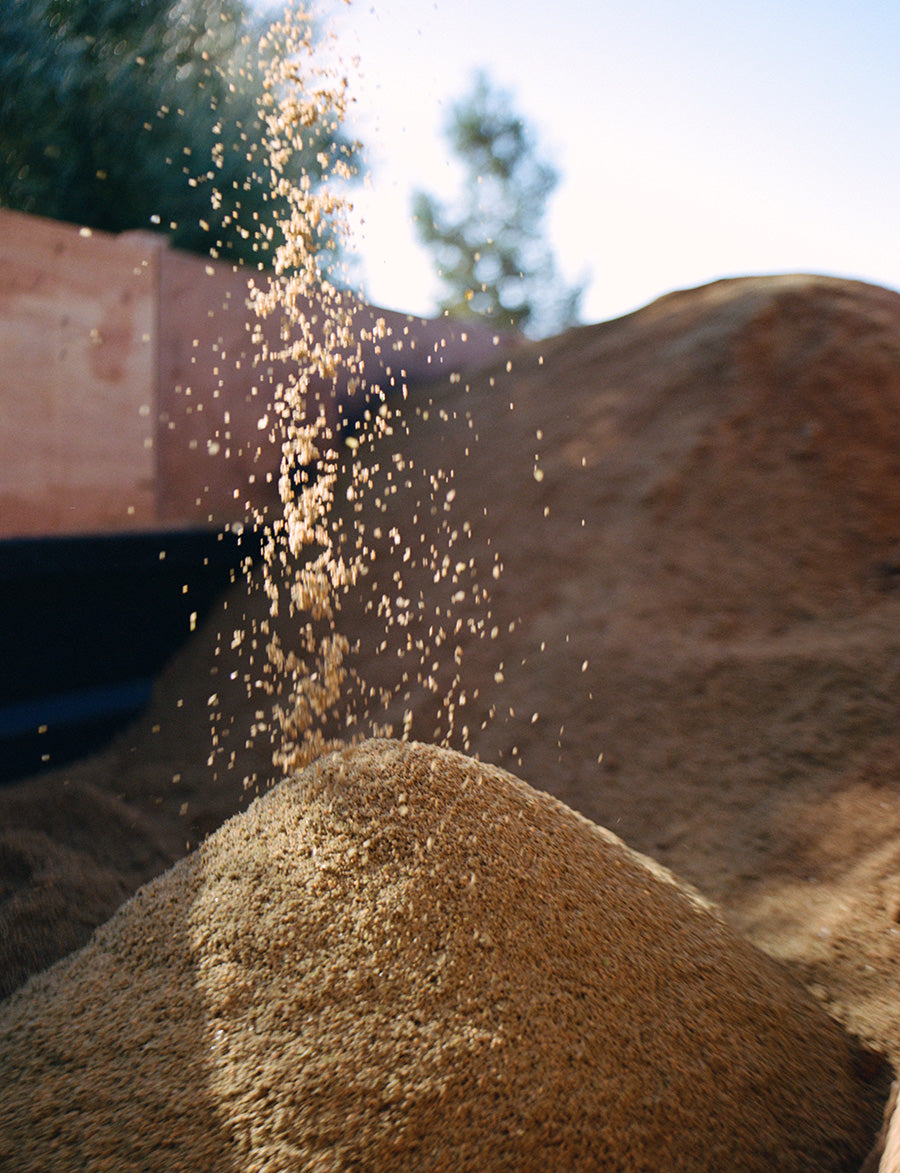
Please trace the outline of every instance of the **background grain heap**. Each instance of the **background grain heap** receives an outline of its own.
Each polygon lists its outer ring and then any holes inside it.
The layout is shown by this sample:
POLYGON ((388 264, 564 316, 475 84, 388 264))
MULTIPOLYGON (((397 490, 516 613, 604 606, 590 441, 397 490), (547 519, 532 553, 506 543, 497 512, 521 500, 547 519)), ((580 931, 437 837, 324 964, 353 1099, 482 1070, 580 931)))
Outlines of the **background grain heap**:
MULTIPOLYGON (((415 739, 448 742, 540 785, 719 902, 730 925, 788 967, 833 1017, 900 1065, 900 802, 900 296, 887 290, 823 277, 745 278, 672 295, 627 318, 570 332, 471 378, 409 395, 404 420, 373 456, 383 469, 360 513, 338 493, 348 520, 364 523, 377 557, 358 591, 344 600, 338 621, 358 647, 355 664, 375 688, 408 680, 378 715, 399 729, 408 710, 415 739), (451 582, 434 583, 423 553, 443 523, 459 533, 455 556, 491 588, 488 606, 450 602, 451 582), (420 686, 420 648, 437 605, 464 621, 435 661, 438 692, 420 686), (375 604, 387 589, 398 591, 399 574, 411 619, 398 633, 375 604), (433 501, 421 470, 452 471, 433 501), (413 467, 408 491, 393 458, 399 452, 413 467)), ((162 679, 147 717, 101 757, 0 792, 0 961, 6 990, 85 940, 136 886, 162 871, 252 797, 243 780, 277 781, 265 737, 254 736, 261 698, 247 697, 243 676, 253 671, 231 637, 265 615, 265 602, 241 584, 162 679), (211 759, 207 699, 214 693, 221 718, 211 759)))

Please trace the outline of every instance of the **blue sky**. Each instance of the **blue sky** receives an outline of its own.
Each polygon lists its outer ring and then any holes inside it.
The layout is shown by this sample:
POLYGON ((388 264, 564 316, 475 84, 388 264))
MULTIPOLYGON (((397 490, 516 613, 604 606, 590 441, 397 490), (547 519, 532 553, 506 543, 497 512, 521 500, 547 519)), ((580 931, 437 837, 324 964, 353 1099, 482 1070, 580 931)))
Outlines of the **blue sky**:
POLYGON ((410 217, 411 192, 419 186, 441 197, 454 194, 458 175, 441 131, 449 109, 466 90, 477 67, 513 94, 516 108, 537 130, 542 151, 563 175, 549 208, 548 229, 561 269, 570 280, 590 276, 582 311, 587 322, 618 316, 672 289, 743 273, 813 271, 852 276, 900 288, 900 4, 895 0, 644 0, 518 0, 355 0, 331 7, 345 65, 354 57, 355 127, 367 145, 371 184, 355 194, 358 245, 367 295, 379 305, 418 312, 432 312, 438 288, 428 257, 416 243, 410 217))

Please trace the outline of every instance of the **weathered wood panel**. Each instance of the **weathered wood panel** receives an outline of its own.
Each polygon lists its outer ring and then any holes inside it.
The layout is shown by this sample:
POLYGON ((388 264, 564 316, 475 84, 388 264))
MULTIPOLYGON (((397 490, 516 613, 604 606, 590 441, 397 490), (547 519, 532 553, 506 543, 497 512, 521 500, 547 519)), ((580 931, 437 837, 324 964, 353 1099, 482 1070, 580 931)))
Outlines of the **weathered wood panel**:
POLYGON ((152 238, 114 237, 1 210, 0 221, 0 535, 79 532, 133 528, 152 524, 155 518, 156 307, 159 245, 152 238))
MULTIPOLYGON (((257 323, 248 303, 248 271, 171 250, 162 237, 141 233, 113 236, 0 209, 0 537, 110 532, 239 522, 277 501, 280 449, 272 434, 274 387, 289 374, 284 366, 259 367, 250 331, 257 323)), ((361 343, 366 382, 390 392, 498 358, 497 341, 489 328, 418 318, 353 302, 356 332, 370 333, 377 319, 384 319, 387 337, 361 343)), ((342 410, 359 410, 359 399, 350 400, 342 373, 335 384, 312 380, 309 392, 325 405, 332 425, 342 410)), ((277 348, 281 323, 276 315, 261 324, 266 339, 277 348)), ((320 313, 310 304, 309 321, 319 323, 320 313)))
MULTIPOLYGON (((159 389, 159 509, 164 521, 225 522, 247 518, 251 507, 264 508, 278 503, 280 447, 273 437, 275 387, 291 373, 284 363, 259 363, 260 346, 252 341, 253 330, 259 330, 272 351, 280 350, 283 319, 278 313, 260 322, 249 306, 250 271, 168 250, 160 256, 159 389)), ((347 304, 353 315, 353 334, 359 337, 365 383, 382 388, 386 394, 399 393, 402 385, 428 382, 454 371, 481 365, 499 356, 499 340, 490 329, 416 317, 365 305, 347 295, 347 304), (372 337, 377 322, 383 323, 383 337, 372 337)), ((308 385, 312 415, 320 403, 331 426, 363 409, 365 393, 349 397, 345 369, 340 368, 335 383, 310 375, 308 385)), ((314 339, 328 344, 320 309, 310 303, 306 310, 314 339)), ((254 274, 264 288, 266 277, 254 274)))
POLYGON ((226 522, 245 518, 248 500, 257 505, 277 498, 277 453, 256 425, 263 409, 257 407, 259 396, 248 328, 252 315, 247 307, 248 277, 230 266, 167 250, 161 259, 160 279, 158 503, 162 520, 175 524, 188 518, 197 523, 226 522))

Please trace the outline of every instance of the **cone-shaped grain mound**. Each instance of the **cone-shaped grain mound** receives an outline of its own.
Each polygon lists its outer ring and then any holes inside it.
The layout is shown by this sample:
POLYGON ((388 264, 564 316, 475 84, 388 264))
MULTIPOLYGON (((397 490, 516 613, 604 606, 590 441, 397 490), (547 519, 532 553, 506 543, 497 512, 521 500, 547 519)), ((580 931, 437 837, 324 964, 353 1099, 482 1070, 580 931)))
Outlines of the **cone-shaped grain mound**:
POLYGON ((0 1150, 5 1168, 159 1170, 413 1169, 834 1170, 855 1168, 874 1132, 878 1110, 856 1078, 847 1038, 768 960, 733 935, 702 902, 610 834, 511 776, 450 751, 382 740, 323 759, 223 826, 202 848, 142 890, 82 950, 22 987, 2 1008, 0 1150))

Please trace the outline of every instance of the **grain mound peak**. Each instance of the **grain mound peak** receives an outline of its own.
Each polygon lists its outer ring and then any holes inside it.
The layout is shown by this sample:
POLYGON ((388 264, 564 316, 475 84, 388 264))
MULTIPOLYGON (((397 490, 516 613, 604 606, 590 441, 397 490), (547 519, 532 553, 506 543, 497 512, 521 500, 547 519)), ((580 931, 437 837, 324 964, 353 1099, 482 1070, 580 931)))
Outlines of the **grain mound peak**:
POLYGON ((877 1127, 878 1100, 860 1080, 850 1041, 778 967, 728 929, 703 901, 608 832, 498 768, 423 744, 374 740, 317 761, 226 823, 190 856, 136 894, 79 952, 32 979, 0 1008, 0 1063, 8 1076, 0 1104, 0 1157, 22 1170, 98 1168, 110 1160, 120 1169, 494 1169, 841 1170, 857 1168, 877 1127))

